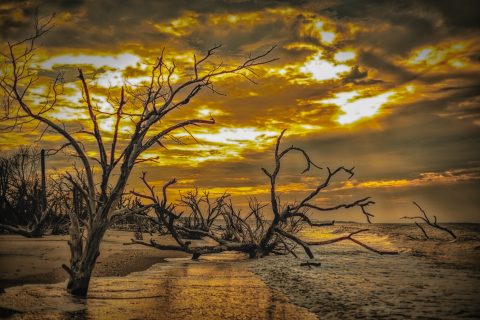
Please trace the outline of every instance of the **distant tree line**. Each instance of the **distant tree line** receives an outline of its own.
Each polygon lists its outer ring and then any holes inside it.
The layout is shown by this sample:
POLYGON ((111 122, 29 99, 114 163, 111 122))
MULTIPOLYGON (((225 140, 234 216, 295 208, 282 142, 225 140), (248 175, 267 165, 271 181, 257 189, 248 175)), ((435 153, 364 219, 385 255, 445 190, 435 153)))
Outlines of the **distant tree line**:
POLYGON ((16 233, 28 237, 40 237, 48 231, 54 234, 65 234, 67 231, 68 217, 62 211, 63 204, 57 196, 58 188, 52 184, 51 187, 47 187, 47 181, 44 170, 40 172, 41 162, 44 169, 44 163, 45 151, 39 151, 37 147, 25 146, 9 154, 0 156, 0 229, 10 232, 16 233))
MULTIPOLYGON (((63 177, 56 173, 47 177, 45 170, 45 150, 40 150, 35 146, 23 146, 19 149, 0 155, 0 232, 14 233, 30 238, 41 237, 48 234, 55 235, 68 234, 69 220, 69 211, 75 211, 82 220, 86 218, 86 204, 79 191, 74 187, 63 177)), ((149 231, 154 227, 140 217, 132 215, 127 215, 116 221, 115 229, 145 232, 149 231)), ((119 203, 119 207, 127 207, 133 205, 134 198, 123 197, 119 203)))

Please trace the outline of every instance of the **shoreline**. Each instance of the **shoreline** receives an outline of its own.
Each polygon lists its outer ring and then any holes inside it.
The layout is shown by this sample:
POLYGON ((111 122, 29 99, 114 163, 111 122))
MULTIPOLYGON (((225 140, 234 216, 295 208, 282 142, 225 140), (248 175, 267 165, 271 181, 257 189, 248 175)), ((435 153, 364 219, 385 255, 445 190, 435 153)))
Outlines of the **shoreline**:
POLYGON ((311 311, 292 302, 289 297, 277 290, 271 288, 249 269, 250 261, 245 260, 245 256, 234 253, 226 253, 217 255, 207 255, 199 261, 193 261, 189 257, 169 259, 163 263, 156 263, 145 271, 135 272, 125 276, 93 277, 87 300, 73 298, 66 292, 63 284, 29 284, 8 288, 4 294, 0 295, 0 316, 11 316, 16 319, 29 318, 41 319, 58 318, 103 319, 109 318, 120 319, 152 319, 191 320, 201 319, 304 320, 313 320, 318 318, 311 311))
MULTIPOLYGON (((452 241, 442 233, 432 232, 434 239, 425 240, 418 236, 419 230, 413 225, 406 225, 393 229, 388 225, 375 225, 370 232, 357 237, 374 247, 398 250, 398 255, 379 255, 367 251, 353 243, 341 242, 327 246, 312 247, 313 252, 322 265, 318 268, 308 268, 300 266, 299 260, 289 256, 265 258, 252 265, 251 271, 261 278, 271 289, 281 291, 295 304, 306 308, 322 319, 343 319, 366 318, 397 319, 414 318, 465 319, 475 319, 480 317, 480 306, 477 301, 480 294, 480 279, 478 262, 480 257, 480 235, 476 224, 474 229, 457 226, 456 231, 459 239, 452 241)), ((325 233, 303 232, 302 237, 311 240, 324 240, 325 233)), ((332 226, 330 236, 340 234, 332 226)), ((351 226, 347 226, 341 233, 346 233, 351 226)))
MULTIPOLYGON (((36 239, 25 238, 17 235, 0 235, 0 293, 10 287, 28 284, 57 284, 67 280, 68 276, 61 266, 64 262, 67 266, 70 254, 67 242, 67 236, 48 236, 36 239), (25 250, 30 247, 34 247, 29 252, 25 250)), ((164 262, 169 258, 189 257, 185 253, 173 251, 163 251, 141 246, 129 247, 124 246, 123 242, 129 242, 133 236, 132 232, 112 230, 108 232, 100 250, 100 255, 93 271, 92 277, 123 277, 132 273, 146 270, 155 264, 164 262)))
MULTIPOLYGON (((68 314, 78 312, 93 319, 102 318, 117 308, 131 314, 142 313, 149 319, 150 315, 172 316, 176 319, 198 319, 198 311, 204 312, 205 319, 217 319, 225 313, 235 315, 239 307, 242 313, 255 318, 255 310, 274 315, 272 319, 291 319, 299 311, 309 320, 311 313, 326 319, 372 318, 434 317, 447 318, 457 317, 470 318, 480 316, 480 310, 475 302, 480 293, 480 279, 476 262, 480 256, 480 234, 477 228, 457 227, 459 239, 453 242, 441 234, 432 233, 433 240, 421 239, 415 226, 406 225, 401 228, 375 224, 368 233, 358 235, 358 239, 377 248, 399 251, 399 255, 389 256, 377 255, 349 242, 342 242, 327 246, 311 247, 322 264, 320 268, 307 268, 299 265, 305 258, 299 250, 299 260, 291 256, 266 257, 262 259, 239 261, 239 257, 231 253, 204 256, 200 261, 192 261, 189 254, 173 251, 164 251, 142 246, 123 246, 132 236, 131 232, 109 231, 100 249, 101 253, 92 277, 91 298, 88 306, 72 302, 65 290, 65 284, 59 283, 68 277, 60 266, 68 261, 69 249, 65 237, 46 237, 42 239, 30 239, 0 236, 0 284, 10 287, 0 298, 3 302, 0 315, 11 315, 16 309, 27 314, 68 314), (239 293, 250 305, 251 309, 238 305, 239 293), (256 305, 255 298, 263 301, 261 308, 256 305), (61 306, 52 305, 52 299, 57 299, 61 306), (291 316, 286 318, 281 315, 285 311, 291 316), (146 300, 155 299, 157 304, 146 300), (20 296, 24 302, 17 301, 20 296)), ((342 235, 358 225, 331 226, 318 233, 315 229, 301 231, 302 239, 323 240, 342 235)), ((155 240, 169 243, 172 239, 154 236, 155 240)))

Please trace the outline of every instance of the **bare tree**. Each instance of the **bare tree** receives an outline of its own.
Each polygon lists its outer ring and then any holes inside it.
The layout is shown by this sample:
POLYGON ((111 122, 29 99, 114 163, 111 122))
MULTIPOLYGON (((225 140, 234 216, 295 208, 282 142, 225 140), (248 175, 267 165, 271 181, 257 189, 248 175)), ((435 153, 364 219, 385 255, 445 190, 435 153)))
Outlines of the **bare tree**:
MULTIPOLYGON (((167 227, 170 234, 176 241, 177 245, 163 245, 152 240, 148 242, 132 239, 131 244, 139 244, 165 250, 175 250, 182 251, 192 254, 192 258, 196 259, 203 254, 216 253, 227 251, 237 251, 246 253, 252 258, 265 256, 271 254, 284 254, 291 253, 296 256, 293 250, 296 246, 302 247, 309 258, 315 258, 309 246, 314 245, 324 245, 347 240, 351 241, 371 251, 381 254, 396 254, 396 252, 377 250, 354 238, 356 234, 367 231, 368 229, 359 230, 348 235, 326 241, 314 242, 305 242, 296 235, 304 226, 321 227, 332 223, 316 223, 311 220, 308 214, 309 210, 325 212, 345 208, 359 207, 369 223, 372 216, 365 208, 374 203, 369 197, 363 198, 350 203, 346 203, 328 207, 321 207, 313 202, 321 191, 328 187, 334 177, 342 172, 347 173, 350 179, 354 174, 354 168, 348 169, 342 166, 333 170, 327 167, 327 178, 300 201, 281 205, 277 191, 277 180, 281 167, 282 160, 289 152, 298 152, 302 154, 306 162, 306 167, 303 173, 308 171, 313 167, 320 168, 310 160, 309 156, 303 149, 292 146, 280 151, 280 144, 284 130, 277 139, 274 152, 275 166, 271 172, 263 168, 261 169, 270 180, 270 207, 274 218, 268 221, 261 212, 264 207, 253 198, 250 202, 250 211, 246 216, 242 217, 239 210, 236 210, 228 199, 228 195, 224 195, 216 200, 214 206, 218 206, 225 223, 224 232, 219 232, 220 227, 215 228, 211 226, 206 230, 199 227, 194 229, 186 228, 180 219, 183 213, 177 213, 176 205, 168 202, 167 195, 167 188, 175 183, 175 178, 163 185, 161 198, 155 194, 154 187, 149 184, 144 173, 141 179, 149 191, 146 195, 136 194, 153 204, 157 216, 157 220, 167 227), (190 234, 194 233, 212 239, 217 244, 205 246, 194 246, 191 241, 187 241, 181 237, 186 230, 190 234)), ((194 193, 188 203, 197 203, 199 199, 198 193, 194 193)))
MULTIPOLYGON (((189 214, 182 217, 181 222, 183 224, 184 230, 200 230, 207 231, 211 229, 214 222, 221 214, 224 203, 228 196, 226 193, 213 200, 210 197, 209 192, 204 191, 200 196, 197 188, 195 191, 187 192, 186 194, 182 194, 180 200, 180 205, 190 211, 189 214)), ((203 236, 202 235, 194 232, 193 233, 185 231, 187 238, 197 239, 203 236)))
POLYGON ((88 112, 91 128, 78 131, 71 131, 67 125, 56 120, 49 115, 57 107, 58 97, 61 92, 61 79, 60 75, 55 79, 42 100, 28 98, 32 88, 38 79, 38 75, 31 67, 36 41, 51 29, 52 18, 35 20, 35 31, 32 36, 21 41, 6 44, 6 50, 2 54, 0 84, 4 105, 3 130, 13 130, 35 122, 46 130, 57 134, 64 138, 65 142, 59 149, 68 149, 77 158, 81 169, 66 172, 66 178, 79 192, 86 206, 86 219, 79 217, 74 211, 70 211, 70 239, 69 243, 71 254, 70 264, 63 266, 69 275, 68 289, 70 293, 80 296, 86 296, 92 271, 99 254, 100 243, 109 225, 128 212, 128 208, 117 209, 117 205, 123 193, 132 170, 138 163, 146 160, 139 156, 154 145, 163 146, 163 140, 179 130, 187 130, 191 126, 215 124, 214 118, 202 119, 192 118, 177 122, 169 117, 172 113, 191 102, 202 90, 207 89, 217 92, 213 85, 215 79, 228 74, 239 74, 251 80, 252 68, 276 60, 266 58, 274 47, 259 55, 251 56, 238 65, 232 66, 211 63, 211 58, 221 46, 215 46, 200 58, 193 56, 194 64, 182 81, 174 82, 177 67, 174 61, 168 63, 163 51, 152 66, 148 82, 135 87, 121 87, 118 99, 111 99, 115 112, 108 113, 101 111, 93 102, 87 78, 80 68, 78 72, 78 78, 81 84, 85 110, 88 112), (100 131, 98 116, 113 118, 114 122, 113 132, 107 133, 100 131), (119 137, 120 124, 128 120, 134 127, 129 138, 125 140, 119 137), (81 136, 87 134, 94 138, 96 157, 87 152, 88 146, 82 143, 81 136), (93 162, 99 167, 99 171, 94 171, 93 162), (79 178, 80 171, 84 175, 85 181, 79 178), (106 133, 109 139, 103 139, 106 133), (109 146, 105 141, 111 141, 109 146))
MULTIPOLYGON (((40 176, 38 172, 40 159, 40 153, 36 147, 22 147, 17 151, 10 155, 0 157, 0 229, 1 229, 27 237, 41 237, 49 226, 49 221, 52 215, 52 209, 55 205, 56 201, 52 200, 47 206, 45 179, 44 170, 40 176)), ((41 155, 44 156, 43 149, 41 155)))
MULTIPOLYGON (((447 228, 438 224, 437 222, 437 218, 434 214, 434 220, 432 221, 427 215, 423 208, 418 204, 414 201, 412 203, 418 208, 423 215, 424 216, 405 216, 400 219, 403 219, 418 220, 422 221, 429 226, 445 232, 449 234, 453 239, 457 239, 457 237, 454 232, 447 228)), ((430 239, 430 238, 424 227, 416 221, 415 220, 415 225, 421 230, 426 239, 430 239)))

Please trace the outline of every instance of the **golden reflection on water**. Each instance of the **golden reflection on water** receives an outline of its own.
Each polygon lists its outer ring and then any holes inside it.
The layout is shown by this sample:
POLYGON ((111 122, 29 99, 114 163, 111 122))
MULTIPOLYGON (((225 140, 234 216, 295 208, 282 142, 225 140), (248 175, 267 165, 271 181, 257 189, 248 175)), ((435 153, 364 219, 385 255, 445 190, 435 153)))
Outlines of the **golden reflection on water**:
MULTIPOLYGON (((318 228, 315 227, 302 229, 300 233, 301 238, 307 241, 324 241, 346 236, 352 232, 359 230, 358 225, 351 228, 347 226, 340 225, 338 226, 329 226, 318 228)), ((367 225, 364 227, 371 230, 352 236, 366 244, 376 248, 376 249, 394 251, 398 249, 398 248, 391 237, 387 235, 376 232, 375 233, 376 227, 367 225)), ((329 245, 334 246, 352 246, 357 247, 362 250, 359 246, 349 241, 342 241, 329 245)))
POLYGON ((163 264, 158 264, 145 271, 131 274, 125 277, 95 278, 92 282, 89 297, 86 301, 70 297, 64 293, 64 284, 48 285, 32 285, 10 288, 0 298, 0 306, 25 311, 26 313, 16 315, 16 318, 35 319, 43 318, 104 319, 306 319, 317 319, 305 309, 289 303, 286 297, 270 289, 249 271, 245 263, 176 261, 163 264))

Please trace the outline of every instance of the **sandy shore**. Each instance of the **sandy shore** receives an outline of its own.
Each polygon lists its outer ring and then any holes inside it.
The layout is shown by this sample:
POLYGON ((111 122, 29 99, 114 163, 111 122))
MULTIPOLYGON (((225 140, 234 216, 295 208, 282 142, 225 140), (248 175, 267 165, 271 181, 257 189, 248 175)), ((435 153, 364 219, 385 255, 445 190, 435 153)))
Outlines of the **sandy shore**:
MULTIPOLYGON (((68 264, 70 253, 67 241, 69 236, 47 236, 37 239, 30 239, 15 235, 0 235, 0 290, 17 285, 39 283, 56 283, 65 281, 68 277, 61 265, 68 264)), ((186 257, 184 253, 173 251, 162 251, 140 246, 124 246, 123 243, 129 242, 132 237, 132 232, 120 231, 108 231, 101 245, 100 253, 93 275, 95 277, 124 276, 132 272, 145 270, 154 264, 165 261, 165 258, 186 257)), ((170 240, 162 239, 163 243, 170 240)))
MULTIPOLYGON (((271 287, 282 292, 293 302, 308 309, 322 319, 480 319, 480 230, 478 225, 463 226, 459 225, 453 227, 459 236, 458 240, 452 242, 449 238, 440 233, 432 232, 433 239, 425 240, 421 238, 418 230, 410 225, 369 225, 371 231, 356 238, 376 248, 399 251, 399 255, 383 256, 372 253, 350 242, 344 242, 333 245, 313 248, 314 254, 323 265, 318 268, 301 267, 298 260, 290 256, 264 258, 252 263, 251 269, 271 287)), ((336 237, 365 226, 349 225, 325 228, 323 233, 313 230, 304 230, 303 239, 321 240, 336 237)))
POLYGON ((25 240, 13 242, 11 236, 0 239, 3 252, 2 259, 10 265, 2 265, 2 272, 9 284, 23 284, 6 288, 4 293, 0 295, 0 317, 7 316, 17 319, 170 319, 176 320, 199 319, 232 319, 313 320, 317 317, 305 308, 292 304, 285 295, 268 287, 262 280, 249 270, 250 264, 245 255, 231 253, 203 256, 200 261, 192 261, 189 256, 178 253, 134 246, 123 247, 121 244, 129 238, 130 234, 126 233, 110 232, 101 249, 103 258, 100 260, 91 282, 88 299, 74 298, 66 293, 64 282, 51 284, 52 280, 64 279, 66 275, 59 273, 58 264, 68 259, 68 251, 63 240, 47 238, 39 241, 25 240), (50 266, 57 269, 48 273, 43 272, 50 266))
MULTIPOLYGON (((0 297, 0 316, 11 315, 15 318, 30 319, 60 319, 69 318, 94 319, 114 318, 119 319, 283 319, 342 319, 363 318, 386 319, 480 319, 480 225, 453 225, 460 239, 452 241, 442 234, 433 232, 430 240, 422 239, 419 231, 413 225, 369 225, 370 232, 356 237, 377 249, 398 250, 400 254, 393 256, 380 256, 348 242, 313 248, 315 255, 322 264, 319 268, 303 267, 299 264, 307 259, 299 249, 299 260, 292 256, 274 257, 243 261, 238 256, 229 254, 202 257, 202 261, 194 262, 186 255, 178 252, 162 251, 140 246, 123 246, 132 236, 131 232, 109 231, 103 244, 87 301, 75 299, 65 293, 65 273, 60 266, 69 260, 69 251, 65 237, 47 237, 40 239, 27 239, 15 236, 0 236, 0 283, 6 290, 0 297)), ((302 231, 303 239, 324 240, 342 235, 366 225, 351 224, 302 231)), ((167 238, 156 238, 157 241, 168 242, 167 238)))

